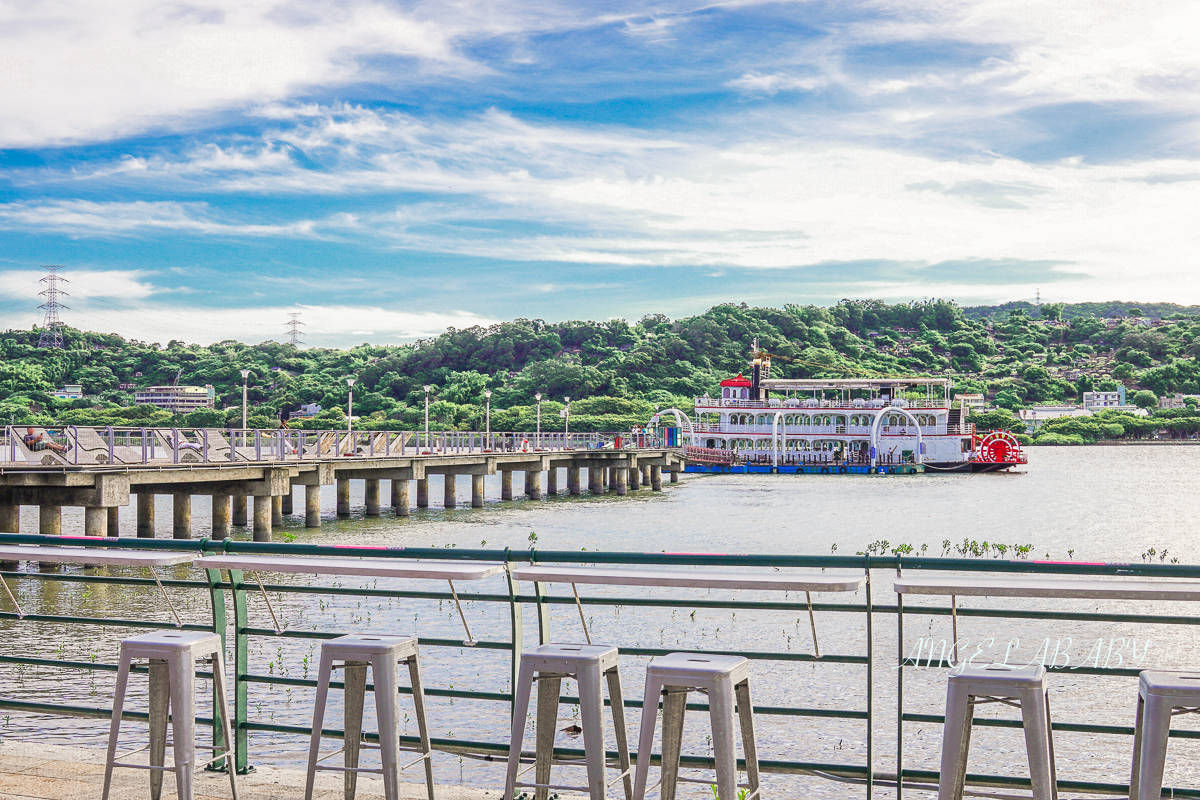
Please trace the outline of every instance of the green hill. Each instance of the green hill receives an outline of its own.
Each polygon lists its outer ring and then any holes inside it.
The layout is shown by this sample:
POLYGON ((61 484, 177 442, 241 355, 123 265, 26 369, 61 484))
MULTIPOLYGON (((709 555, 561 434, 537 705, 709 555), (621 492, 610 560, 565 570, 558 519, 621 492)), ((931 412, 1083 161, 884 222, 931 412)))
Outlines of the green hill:
POLYGON ((432 385, 430 414, 435 428, 480 428, 484 412, 482 391, 492 390, 492 429, 528 429, 535 424, 535 393, 543 393, 542 427, 560 429, 563 398, 572 397, 572 429, 620 429, 645 420, 656 406, 690 408, 693 395, 716 392, 719 380, 746 369, 754 340, 773 356, 772 375, 788 377, 924 374, 954 375, 958 391, 985 392, 1003 407, 1077 399, 1081 391, 1124 383, 1135 391, 1200 393, 1200 320, 1187 316, 1198 307, 1140 303, 1141 318, 1102 319, 1119 306, 1127 313, 1134 304, 1113 303, 1043 306, 1041 319, 1019 304, 965 309, 939 300, 904 304, 845 300, 832 307, 790 304, 779 308, 726 304, 678 321, 654 314, 632 323, 623 320, 550 322, 520 319, 487 328, 452 329, 438 337, 403 346, 362 345, 348 350, 300 349, 270 341, 252 346, 228 340, 207 346, 129 341, 118 336, 66 329, 64 350, 37 349, 38 330, 0 334, 0 419, 13 423, 220 426, 240 424, 241 368, 252 370, 249 394, 254 428, 275 425, 281 411, 305 403, 318 403, 327 411, 311 426, 340 426, 347 400, 346 376, 356 376, 354 412, 366 427, 412 430, 423 425, 424 385, 432 385), (133 387, 168 384, 178 376, 180 384, 215 386, 218 408, 178 418, 148 406, 133 406, 133 387), (67 383, 83 385, 84 400, 58 401, 51 392, 67 383), (1184 319, 1162 323, 1159 318, 1182 315, 1184 319))

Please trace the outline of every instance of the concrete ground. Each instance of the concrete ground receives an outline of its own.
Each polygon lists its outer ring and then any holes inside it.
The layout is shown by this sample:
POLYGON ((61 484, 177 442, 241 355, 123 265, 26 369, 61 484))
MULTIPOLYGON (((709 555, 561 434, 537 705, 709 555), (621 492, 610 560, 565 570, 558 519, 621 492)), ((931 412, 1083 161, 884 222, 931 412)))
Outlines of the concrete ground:
MULTIPOLYGON (((99 800, 102 792, 105 752, 101 750, 5 741, 0 743, 0 800, 99 800)), ((301 769, 260 766, 253 774, 239 777, 239 794, 242 800, 303 800, 306 774, 301 769)), ((116 769, 110 800, 131 800, 150 797, 148 772, 144 770, 116 769)), ((228 776, 202 771, 195 786, 195 800, 228 800, 231 796, 228 776)), ((502 792, 442 784, 435 789, 438 800, 498 800, 502 792)), ((339 800, 343 799, 342 774, 319 773, 314 800, 339 800)), ((358 800, 376 800, 383 797, 382 780, 374 776, 359 776, 357 795, 358 800)), ((401 785, 401 800, 424 800, 426 793, 424 783, 412 783, 411 778, 401 785)), ((173 774, 168 773, 164 781, 162 800, 176 800, 173 774)), ((419 768, 414 768, 413 777, 420 775, 419 768)))

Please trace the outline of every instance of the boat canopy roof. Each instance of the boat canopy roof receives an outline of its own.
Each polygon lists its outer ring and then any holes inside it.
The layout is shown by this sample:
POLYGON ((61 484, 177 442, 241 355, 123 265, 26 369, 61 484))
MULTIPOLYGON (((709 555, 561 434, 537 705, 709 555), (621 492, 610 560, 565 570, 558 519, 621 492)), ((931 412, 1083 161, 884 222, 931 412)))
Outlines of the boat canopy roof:
POLYGON ((760 387, 772 390, 798 390, 802 391, 823 390, 840 390, 855 389, 876 390, 884 388, 922 386, 933 386, 946 387, 950 385, 950 379, 943 377, 917 376, 901 377, 820 379, 767 379, 760 381, 760 387))

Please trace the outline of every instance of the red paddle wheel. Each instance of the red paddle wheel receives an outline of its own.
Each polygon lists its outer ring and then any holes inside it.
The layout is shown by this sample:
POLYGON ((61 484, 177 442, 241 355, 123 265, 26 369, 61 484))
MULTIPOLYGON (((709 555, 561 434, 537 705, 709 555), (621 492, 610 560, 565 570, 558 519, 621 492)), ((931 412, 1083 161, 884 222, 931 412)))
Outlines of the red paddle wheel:
POLYGON ((975 437, 975 456, 974 460, 986 463, 1026 463, 1026 459, 1020 443, 1010 431, 998 430, 989 433, 982 437, 975 437))

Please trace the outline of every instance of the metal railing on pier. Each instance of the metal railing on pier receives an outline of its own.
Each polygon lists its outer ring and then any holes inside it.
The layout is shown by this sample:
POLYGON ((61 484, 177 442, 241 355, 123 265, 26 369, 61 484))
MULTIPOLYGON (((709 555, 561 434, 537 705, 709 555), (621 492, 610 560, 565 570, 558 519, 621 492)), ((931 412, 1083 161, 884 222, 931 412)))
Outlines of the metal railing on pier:
MULTIPOLYGON (((746 614, 777 611, 792 617, 813 609, 820 620, 839 617, 841 652, 814 654, 791 649, 726 648, 713 640, 711 651, 751 658, 756 675, 773 669, 774 681, 795 683, 789 701, 754 706, 760 721, 805 720, 809 727, 856 729, 866 747, 831 763, 792 757, 760 741, 760 766, 766 774, 817 776, 860 785, 869 799, 877 787, 926 787, 938 781, 937 771, 897 767, 914 727, 941 726, 941 714, 905 711, 905 675, 918 668, 942 674, 954 665, 945 650, 935 658, 933 645, 922 667, 923 648, 915 656, 904 636, 904 621, 923 617, 944 626, 950 620, 1034 620, 1077 623, 1169 626, 1191 633, 1200 622, 1200 616, 1174 613, 1139 614, 1067 608, 1060 601, 1047 610, 1017 606, 899 605, 888 591, 890 577, 902 571, 1200 579, 1200 566, 1165 564, 1052 563, 1017 560, 875 556, 734 555, 330 546, 299 544, 69 537, 71 546, 110 546, 206 553, 454 559, 546 564, 555 563, 780 570, 801 569, 863 570, 867 588, 851 602, 809 604, 802 598, 736 600, 711 594, 684 597, 669 593, 575 597, 568 593, 552 594, 540 583, 529 594, 510 575, 501 593, 457 592, 462 602, 495 605, 507 610, 509 636, 478 640, 468 648, 460 638, 420 635, 422 649, 455 651, 454 659, 470 661, 472 679, 425 691, 430 697, 510 705, 511 693, 488 688, 512 678, 525 638, 523 609, 528 606, 536 611, 537 641, 551 640, 550 609, 555 606, 607 607, 670 611, 681 619, 699 609, 719 609, 746 614), (808 668, 849 671, 859 689, 838 694, 834 703, 815 707, 799 689, 815 681, 808 668), (895 671, 896 702, 885 707, 877 695, 888 671, 895 671), (894 732, 894 750, 885 753, 874 740, 883 730, 894 732), (879 621, 891 621, 898 631, 893 642, 877 630, 879 621), (858 649, 845 646, 855 625, 865 632, 858 649), (502 665, 493 658, 496 652, 508 653, 502 665)), ((372 627, 369 615, 352 629, 328 630, 318 625, 282 630, 252 624, 248 607, 259 586, 236 570, 226 580, 218 571, 182 567, 192 574, 161 582, 176 595, 191 594, 185 630, 211 630, 227 637, 234 654, 234 721, 238 770, 246 770, 256 759, 250 735, 257 731, 308 737, 306 725, 277 721, 264 691, 315 687, 315 680, 286 674, 276 659, 256 671, 250 654, 300 641, 314 643, 372 627), (208 598, 207 609, 194 601, 197 592, 208 598)), ((95 703, 65 702, 35 679, 49 670, 65 670, 72 675, 115 672, 116 665, 99 659, 65 658, 51 644, 66 631, 171 627, 166 615, 89 616, 78 610, 80 591, 44 593, 42 610, 21 615, 6 596, 0 599, 0 618, 11 633, 22 625, 56 633, 29 637, 45 644, 0 656, 0 663, 16 670, 39 670, 23 679, 21 691, 0 690, 0 709, 44 715, 76 715, 103 718, 111 714, 103 692, 94 693, 95 703)), ((328 585, 264 584, 264 594, 313 597, 323 610, 337 598, 378 598, 400 604, 394 613, 401 620, 413 609, 403 603, 455 601, 453 593, 372 586, 352 586, 336 579, 328 585)), ((120 586, 152 591, 151 580, 81 571, 54 573, 16 571, 10 564, 0 575, 30 607, 37 585, 52 584, 106 592, 120 586)), ((486 760, 502 760, 508 752, 503 724, 491 738, 471 739, 450 734, 432 739, 435 750, 486 760)), ((1093 666, 1058 665, 1057 653, 1048 670, 1077 686, 1089 680, 1104 681, 1109 693, 1112 678, 1137 678, 1138 668, 1110 666, 1098 656, 1093 666)), ((1105 794, 1129 793, 1127 784, 1092 780, 1079 757, 1060 763, 1059 790, 1105 794)), ((1059 738, 1085 735, 1090 748, 1098 736, 1132 737, 1133 726, 1057 720, 1052 726, 1059 738)), ((658 656, 681 648, 653 645, 632 625, 619 627, 607 644, 618 646, 624 656, 658 656)), ((1028 778, 996 773, 994 762, 986 772, 967 776, 969 786, 1029 789, 1028 778)), ((64 537, 1 534, 0 544, 62 545, 64 537)), ((1020 728, 1018 721, 989 717, 975 720, 976 728, 1020 728)), ((1200 798, 1196 787, 1164 789, 1165 796, 1200 798)), ((711 758, 685 755, 684 767, 712 766, 711 758)), ((581 758, 578 748, 554 748, 557 759, 581 758)), ((1200 730, 1171 730, 1173 739, 1200 739, 1200 730)), ((1056 699, 1056 714, 1062 713, 1072 694, 1056 699)), ((625 700, 629 709, 640 709, 640 700, 625 700)))
POLYGON ((0 443, 0 463, 53 465, 224 464, 247 462, 310 460, 350 457, 370 458, 600 450, 663 449, 663 437, 656 432, 581 432, 371 431, 279 429, 156 428, 67 426, 48 428, 7 425, 0 443))

